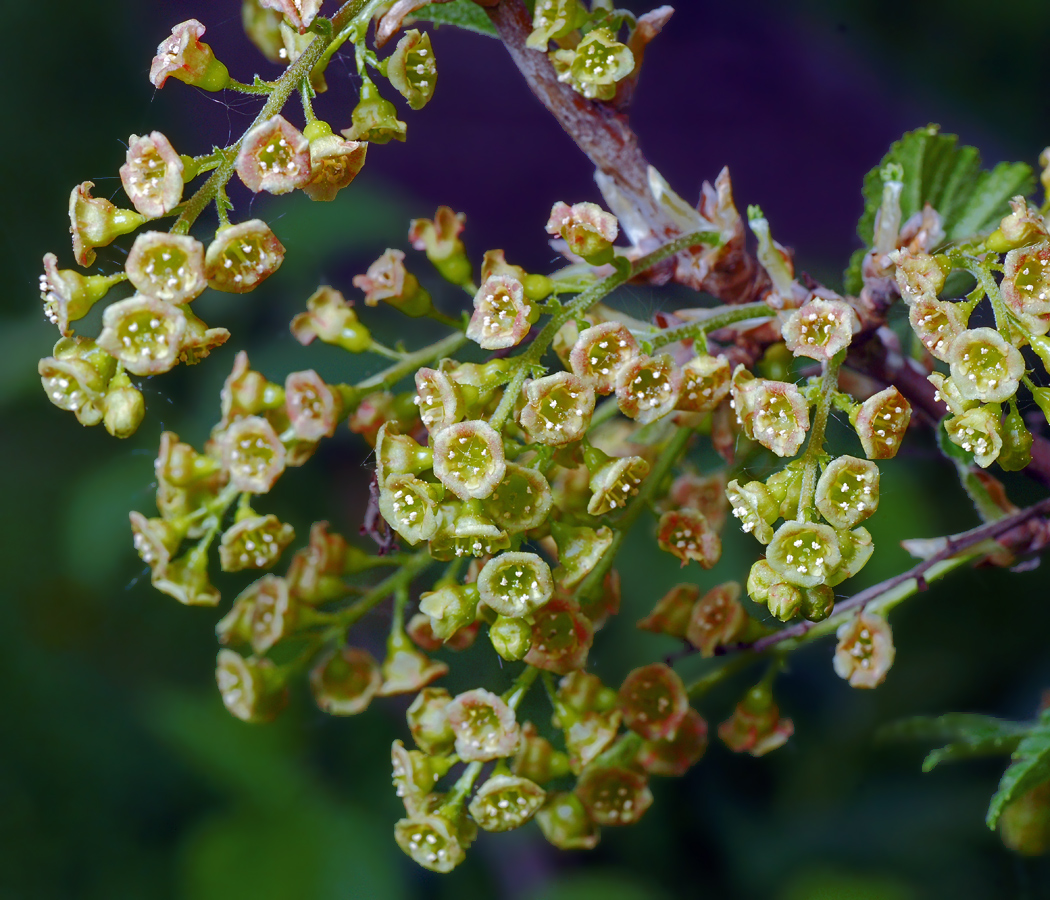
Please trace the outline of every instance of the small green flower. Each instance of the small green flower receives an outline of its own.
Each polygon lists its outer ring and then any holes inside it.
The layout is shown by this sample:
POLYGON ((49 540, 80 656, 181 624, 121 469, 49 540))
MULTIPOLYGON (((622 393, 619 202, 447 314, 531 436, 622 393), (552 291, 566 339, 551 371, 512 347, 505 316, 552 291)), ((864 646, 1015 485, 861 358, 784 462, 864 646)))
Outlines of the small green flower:
POLYGON ((386 61, 386 74, 391 84, 408 102, 412 109, 418 110, 424 107, 432 97, 436 88, 437 68, 429 34, 410 28, 400 39, 393 53, 386 61))

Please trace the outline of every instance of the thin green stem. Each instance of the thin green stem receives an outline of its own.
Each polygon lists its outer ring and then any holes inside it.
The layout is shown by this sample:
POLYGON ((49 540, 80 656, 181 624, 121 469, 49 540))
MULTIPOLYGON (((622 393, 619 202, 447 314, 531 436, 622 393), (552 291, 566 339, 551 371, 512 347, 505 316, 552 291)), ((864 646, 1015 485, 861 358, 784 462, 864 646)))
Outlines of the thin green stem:
POLYGON ((434 360, 449 356, 461 347, 467 340, 463 332, 456 332, 436 342, 411 353, 402 356, 397 364, 371 376, 356 385, 359 390, 384 390, 390 388, 406 377, 412 374, 419 368, 434 360))
POLYGON ((329 628, 329 634, 335 634, 351 626, 361 619, 364 615, 384 600, 391 594, 402 590, 406 591, 414 578, 434 562, 428 551, 424 549, 408 557, 400 568, 373 588, 352 604, 332 614, 338 623, 329 628))
POLYGON ((741 321, 758 318, 766 318, 775 315, 776 311, 763 302, 757 302, 735 306, 724 306, 710 310, 710 315, 705 315, 702 319, 660 332, 653 337, 650 342, 654 350, 672 343, 690 339, 706 341, 707 334, 741 321))
POLYGON ((516 710, 520 703, 539 674, 540 670, 528 664, 525 669, 521 672, 511 687, 503 696, 504 700, 511 709, 516 710))
POLYGON ((708 692, 734 675, 754 664, 760 655, 753 652, 742 652, 732 657, 728 657, 726 662, 697 678, 687 689, 690 699, 697 700, 705 696, 708 692))
POLYGON ((247 85, 231 78, 227 84, 226 89, 233 90, 241 93, 255 95, 269 95, 274 89, 274 85, 264 83, 247 85))
POLYGON ((393 360, 400 362, 404 359, 405 354, 388 347, 373 339, 368 349, 372 353, 393 360))
POLYGON ((473 761, 467 765, 449 792, 444 802, 439 809, 439 814, 453 821, 457 820, 462 812, 462 808, 473 787, 474 783, 482 771, 483 763, 479 761, 473 761))
POLYGON ((837 392, 839 371, 845 356, 845 350, 824 363, 819 395, 807 445, 802 457, 803 475, 797 517, 797 521, 803 522, 808 521, 808 516, 813 504, 819 460, 824 451, 824 442, 827 423, 834 398, 837 392))

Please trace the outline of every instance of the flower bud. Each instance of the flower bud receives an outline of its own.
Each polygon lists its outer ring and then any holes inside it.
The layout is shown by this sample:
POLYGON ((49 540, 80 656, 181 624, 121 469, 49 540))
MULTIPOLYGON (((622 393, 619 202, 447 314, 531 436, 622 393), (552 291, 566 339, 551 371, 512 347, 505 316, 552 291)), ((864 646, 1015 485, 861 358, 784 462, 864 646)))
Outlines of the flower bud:
POLYGON ((790 314, 782 329, 786 345, 796 357, 804 356, 821 362, 828 361, 848 347, 854 334, 860 329, 857 315, 848 304, 840 300, 831 300, 815 297, 790 314))
POLYGON ((182 604, 192 606, 216 606, 220 599, 220 594, 210 583, 208 576, 207 554, 198 548, 194 548, 161 568, 154 568, 151 577, 151 583, 155 589, 172 597, 182 604))
POLYGON ((998 458, 1003 446, 999 406, 995 404, 982 406, 969 410, 961 415, 955 416, 945 421, 945 429, 950 440, 965 451, 973 454, 975 463, 985 469, 998 458))
POLYGON ((1019 471, 1025 468, 1032 460, 1031 448, 1034 440, 1017 408, 1016 403, 1011 402, 1007 413, 1002 422, 1001 431, 1003 442, 1003 447, 998 458, 999 465, 1006 471, 1019 471))
POLYGON ((545 801, 546 793, 539 785, 528 779, 513 775, 494 774, 478 789, 468 808, 471 816, 484 831, 497 832, 512 830, 522 826, 533 817, 545 801))
POLYGON ((519 737, 519 729, 514 712, 500 697, 484 689, 475 689, 455 696, 446 709, 449 724, 456 736, 455 749, 460 758, 465 761, 477 760, 486 761, 512 755, 516 749, 519 737))
POLYGON ((527 664, 563 675, 583 667, 593 640, 593 627, 574 601, 558 597, 554 597, 533 614, 532 644, 524 659, 527 664))
POLYGON ((577 669, 561 678, 558 683, 557 700, 560 705, 557 715, 558 722, 563 728, 567 724, 564 720, 568 711, 573 716, 593 711, 608 712, 616 710, 618 702, 618 694, 604 684, 598 676, 577 669))
POLYGON ((890 628, 884 617, 862 611, 852 619, 840 626, 836 633, 838 640, 833 661, 836 674, 848 681, 852 688, 874 688, 883 682, 894 660, 895 652, 890 628))
POLYGON ((989 403, 1005 401, 1015 394, 1025 369, 1023 358, 1018 350, 1007 342, 995 329, 984 327, 965 331, 954 340, 950 347, 949 358, 952 379, 964 398, 989 403))
POLYGON ((664 512, 659 519, 657 536, 660 549, 669 552, 681 561, 683 567, 690 561, 696 561, 706 570, 715 565, 721 556, 722 545, 719 535, 711 529, 703 515, 695 510, 687 509, 664 512))
POLYGON ((815 505, 820 514, 836 529, 851 529, 874 513, 879 504, 879 469, 874 463, 851 456, 841 456, 829 463, 816 484, 815 505))
POLYGON ((340 190, 351 184, 363 167, 366 160, 367 144, 360 141, 348 141, 333 134, 330 126, 316 119, 305 127, 304 135, 309 141, 311 177, 301 188, 314 201, 333 201, 340 190))
POLYGON ((584 526, 568 526, 553 520, 550 526, 558 551, 558 565, 553 574, 555 580, 561 588, 570 589, 578 585, 594 568, 611 545, 613 540, 613 532, 607 525, 596 529, 584 526))
POLYGON ((1037 856, 1046 854, 1050 847, 1050 782, 1045 782, 1022 794, 1004 807, 999 821, 1000 833, 1004 845, 1011 850, 1024 856, 1037 856))
POLYGON ((121 275, 105 276, 84 276, 74 270, 60 270, 57 266, 57 257, 49 252, 43 258, 44 271, 39 280, 40 295, 45 315, 51 323, 56 325, 64 336, 71 336, 72 330, 69 323, 85 316, 96 303, 105 296, 111 286, 123 280, 121 275))
POLYGON ((526 388, 527 402, 520 415, 520 420, 531 441, 547 445, 562 446, 578 441, 585 436, 594 410, 595 396, 593 389, 581 378, 567 372, 562 372, 531 381, 526 388))
POLYGON ((719 738, 734 752, 746 752, 755 757, 761 756, 783 745, 794 732, 792 720, 780 718, 778 707, 773 701, 770 688, 764 684, 759 684, 750 690, 736 708, 731 718, 721 724, 718 730, 719 738))
POLYGON ((448 721, 447 708, 452 698, 444 688, 425 687, 419 692, 408 709, 406 716, 410 731, 417 746, 427 755, 443 755, 452 751, 455 740, 455 735, 448 721))
POLYGON ((349 140, 381 144, 394 140, 404 142, 406 138, 407 125, 398 119, 396 108, 381 96, 373 83, 364 77, 360 90, 360 99, 352 114, 352 127, 341 132, 349 140))
POLYGON ((420 286, 417 278, 406 270, 403 262, 405 254, 401 250, 389 249, 371 264, 365 274, 353 276, 353 286, 365 291, 365 305, 376 306, 382 300, 411 317, 419 317, 427 314, 433 308, 429 294, 420 286))
POLYGON ((499 614, 508 617, 519 617, 531 614, 548 602, 553 594, 553 583, 549 567, 537 554, 525 552, 508 552, 492 558, 483 567, 478 577, 477 586, 482 601, 499 614))
POLYGON ((540 735, 532 722, 525 722, 521 727, 521 737, 516 755, 513 762, 513 770, 515 774, 540 784, 569 774, 568 758, 565 754, 555 750, 552 744, 540 735))
POLYGON ((448 673, 448 667, 445 663, 431 660, 413 647, 407 637, 401 632, 394 631, 388 640, 387 654, 381 667, 383 682, 378 692, 378 696, 389 696, 406 693, 414 693, 448 673))
POLYGON ((707 412, 717 407, 729 393, 731 373, 728 360, 723 357, 715 357, 703 354, 691 360, 681 368, 682 381, 676 409, 688 412, 707 412))
POLYGON ((506 473, 506 464, 502 440, 497 432, 483 420, 460 422, 449 426, 433 436, 433 472, 446 488, 462 499, 475 498, 485 498, 491 495, 506 473))
POLYGON ((597 845, 600 838, 599 831, 590 818, 579 798, 572 792, 560 792, 548 794, 546 803, 536 814, 535 818, 545 838, 554 846, 563 850, 592 849, 597 845))
POLYGON ((233 293, 243 293, 252 291, 263 281, 279 269, 284 259, 285 249, 266 223, 257 218, 234 225, 221 226, 217 231, 205 254, 205 275, 209 286, 216 290, 233 293))
POLYGON ((692 617, 693 609, 700 596, 700 588, 694 584, 679 584, 669 590, 657 603, 649 615, 638 621, 636 627, 650 632, 663 634, 684 639, 692 617))
POLYGON ((222 435, 221 442, 224 467, 228 470, 231 484, 238 490, 253 493, 267 493, 284 471, 286 462, 285 449, 274 429, 266 419, 256 416, 248 416, 231 423, 222 435))
POLYGON ((911 406, 895 387, 890 387, 868 398, 850 418, 868 459, 887 459, 895 456, 904 437, 911 415, 911 406))
POLYGON ((301 132, 279 114, 252 127, 244 136, 235 163, 237 175, 249 190, 258 193, 264 191, 277 195, 287 193, 308 183, 312 176, 309 142, 301 132))
POLYGON ((467 328, 467 337, 480 345, 483 349, 498 350, 517 346, 528 334, 532 323, 538 316, 536 309, 525 297, 522 283, 513 277, 502 275, 491 275, 485 281, 474 296, 474 310, 467 328))
POLYGON ((741 636, 748 623, 748 615, 739 600, 740 585, 735 582, 727 582, 711 589, 693 606, 685 637, 705 657, 713 657, 717 648, 729 645, 741 636))
POLYGON ((138 212, 149 218, 158 218, 171 212, 182 200, 184 164, 168 140, 162 133, 155 131, 147 136, 130 135, 125 164, 120 167, 119 173, 125 192, 138 212))
POLYGON ((801 600, 799 611, 806 620, 813 622, 820 622, 829 617, 834 610, 835 596, 833 589, 825 583, 814 587, 805 588, 801 590, 801 600))
POLYGON ((391 84, 408 102, 411 108, 415 110, 423 108, 433 96, 436 85, 437 69, 429 34, 421 33, 415 29, 409 29, 400 39, 393 53, 386 61, 386 74, 391 84))
POLYGON ((648 777, 636 771, 618 766, 591 768, 585 771, 578 781, 574 792, 586 810, 591 820, 601 826, 629 825, 638 821, 651 805, 653 798, 648 785, 648 777))
POLYGON ((125 269, 131 283, 143 294, 176 305, 187 303, 197 297, 206 287, 204 272, 204 249, 202 244, 192 237, 152 231, 137 236, 125 264, 125 269))
POLYGON ((140 391, 134 387, 126 374, 122 372, 113 378, 102 401, 105 428, 113 436, 119 438, 127 438, 136 432, 145 415, 144 398, 140 391))
POLYGON ((829 573, 837 567, 841 560, 841 556, 836 535, 833 529, 826 525, 811 523, 788 521, 778 528, 767 548, 767 563, 789 583, 801 587, 813 587, 823 582, 829 573))
POLYGON ((636 758, 637 764, 641 766, 647 774, 671 777, 681 777, 702 758, 708 743, 708 723, 690 706, 674 738, 669 740, 645 741, 636 758))
POLYGON ((653 357, 640 355, 620 369, 616 378, 616 394, 620 412, 641 424, 648 424, 670 413, 677 406, 682 384, 682 373, 668 353, 653 357))
POLYGON ((379 667, 374 658, 365 650, 352 647, 344 647, 339 649, 333 648, 322 655, 310 672, 309 681, 312 694, 319 709, 332 715, 354 715, 362 712, 367 708, 382 682, 379 667))
POLYGON ((103 329, 98 338, 98 345, 120 361, 130 373, 142 376, 167 372, 177 364, 187 328, 187 318, 182 310, 158 299, 140 294, 109 305, 103 315, 103 329))
POLYGON ((620 704, 626 726, 648 740, 668 740, 674 737, 688 710, 688 697, 682 680, 668 665, 657 663, 633 669, 624 680, 619 693, 620 704))
POLYGON ((504 476, 491 495, 483 501, 483 508, 488 516, 511 534, 524 532, 540 527, 548 518, 553 502, 553 495, 546 479, 536 470, 512 463, 507 463, 504 476))
POLYGON ((414 249, 425 251, 428 259, 445 279, 454 284, 462 285, 471 282, 471 265, 459 236, 464 227, 465 215, 454 211, 446 206, 439 206, 432 221, 424 218, 411 220, 408 238, 414 249))
POLYGON ((569 362, 573 373, 582 378, 589 380, 598 394, 608 394, 616 390, 617 378, 622 369, 639 357, 640 350, 637 341, 627 328, 618 322, 610 321, 594 326, 581 332, 570 353, 569 362))
POLYGON ((478 588, 474 585, 445 584, 432 591, 422 593, 420 601, 419 610, 430 618, 432 631, 435 637, 442 641, 447 641, 460 630, 472 624, 476 617, 479 594, 478 588))
POLYGON ((133 210, 120 209, 106 199, 92 197, 90 192, 94 182, 86 181, 74 188, 70 195, 68 209, 71 228, 73 254, 78 264, 87 267, 94 263, 96 256, 94 248, 108 245, 119 236, 132 232, 146 221, 145 217, 133 210))
POLYGON ((169 76, 188 84, 213 92, 223 90, 229 82, 228 68, 217 60, 210 46, 200 41, 206 29, 197 19, 191 19, 175 25, 170 36, 159 45, 150 70, 150 82, 157 88, 162 88, 169 76))
POLYGON ((272 721, 287 702, 287 691, 283 678, 272 661, 265 659, 244 658, 232 650, 222 648, 217 655, 216 681, 225 707, 231 714, 245 722, 256 723, 272 721))
POLYGON ((644 458, 635 456, 620 458, 610 458, 596 447, 588 446, 584 452, 587 467, 592 473, 589 485, 592 495, 587 507, 587 512, 593 516, 600 516, 611 510, 625 507, 630 497, 638 493, 639 486, 649 472, 649 464, 644 458))
POLYGON ((232 572, 250 568, 261 569, 269 568, 275 564, 286 547, 294 540, 295 532, 292 526, 279 520, 272 514, 261 516, 248 509, 243 517, 239 512, 236 522, 222 534, 219 550, 222 571, 232 572))
POLYGON ((499 615, 489 628, 489 637, 494 649, 501 658, 511 662, 523 659, 531 648, 532 634, 532 627, 524 618, 499 615))
POLYGON ((450 872, 465 859, 464 845, 470 842, 463 840, 453 823, 440 814, 425 814, 419 813, 400 820, 395 826, 395 839, 399 847, 418 864, 432 871, 444 874, 450 872))
POLYGON ((726 493, 732 508, 733 515, 740 521, 742 530, 746 533, 752 533, 762 544, 768 544, 773 535, 772 524, 780 515, 779 505, 765 485, 757 481, 749 482, 742 486, 735 479, 727 485, 726 493))

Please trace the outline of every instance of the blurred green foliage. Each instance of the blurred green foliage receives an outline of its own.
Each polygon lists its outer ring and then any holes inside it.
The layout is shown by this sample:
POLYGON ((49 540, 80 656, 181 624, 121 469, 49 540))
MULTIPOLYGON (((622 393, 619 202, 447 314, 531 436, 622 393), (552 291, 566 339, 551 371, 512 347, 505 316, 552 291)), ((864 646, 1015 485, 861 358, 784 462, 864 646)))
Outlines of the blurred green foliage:
MULTIPOLYGON (((797 654, 778 694, 783 710, 796 720, 797 735, 785 749, 760 761, 733 756, 717 745, 687 779, 655 784, 656 802, 639 827, 607 833, 595 854, 557 854, 547 848, 533 825, 515 835, 481 836, 463 867, 444 879, 417 870, 393 845, 390 826, 399 815, 388 772, 389 741, 404 734, 403 703, 377 703, 365 716, 337 721, 317 713, 303 690, 275 726, 250 727, 225 716, 212 683, 215 611, 183 608, 151 590, 131 547, 125 513, 152 510, 151 463, 162 427, 200 443, 217 415, 219 387, 237 348, 247 346, 256 366, 275 377, 306 366, 342 380, 362 377, 367 364, 327 347, 301 349, 285 325, 320 277, 342 286, 387 245, 402 241, 407 217, 419 213, 409 198, 367 176, 330 206, 282 201, 273 226, 289 250, 288 263, 264 289, 248 298, 201 298, 201 316, 234 331, 235 341, 196 369, 146 383, 149 418, 138 436, 121 444, 49 406, 38 389, 34 363, 55 338, 37 311, 36 282, 41 254, 65 242, 65 199, 72 184, 91 176, 108 196, 125 135, 188 120, 177 108, 212 98, 153 92, 145 78, 149 52, 164 31, 148 2, 55 0, 46 10, 27 3, 5 3, 5 73, 19 85, 5 94, 7 119, 19 132, 0 145, 7 214, 0 219, 6 285, 0 297, 0 697, 0 900, 423 898, 438 900, 657 900, 692 897, 793 900, 1050 897, 1050 867, 1010 857, 982 820, 1002 767, 997 760, 921 775, 921 752, 874 743, 877 726, 905 715, 961 709, 1017 718, 1030 716, 1050 675, 1046 574, 979 570, 936 586, 894 614, 898 660, 886 684, 874 693, 853 692, 832 674, 827 641, 797 654)), ((994 124, 1003 143, 1029 147, 1045 137, 1045 44, 1050 20, 1044 3, 1002 3, 995 17, 977 2, 933 3, 885 13, 885 4, 805 0, 798 9, 828 28, 842 21, 892 84, 951 94, 981 130, 994 124)), ((974 521, 948 467, 930 442, 917 441, 908 453, 884 468, 881 511, 870 523, 879 551, 863 577, 867 584, 907 565, 898 538, 935 535, 974 521)), ((744 571, 757 547, 730 528, 723 562, 709 574, 674 569, 643 526, 630 539, 622 563, 625 613, 600 636, 592 657, 597 671, 610 681, 674 648, 631 627, 666 587, 684 578, 712 584, 744 571)), ((308 467, 288 473, 265 506, 294 522, 302 540, 315 517, 352 536, 364 505, 363 444, 344 432, 308 467)), ((491 652, 465 655, 450 687, 503 683, 491 652)), ((738 679, 702 705, 713 726, 727 714, 747 679, 738 679)), ((376 333, 384 341, 421 341, 417 328, 379 315, 376 333)), ((363 622, 365 640, 377 640, 385 627, 381 613, 363 622)), ((224 32, 238 17, 234 0, 222 0, 224 32)), ((1009 481, 1018 503, 1033 493, 1020 477, 1009 481)), ((636 290, 628 295, 651 311, 653 297, 636 290)), ((812 260, 814 271, 841 266, 843 260, 812 260)), ((244 582, 219 582, 228 597, 244 582)))

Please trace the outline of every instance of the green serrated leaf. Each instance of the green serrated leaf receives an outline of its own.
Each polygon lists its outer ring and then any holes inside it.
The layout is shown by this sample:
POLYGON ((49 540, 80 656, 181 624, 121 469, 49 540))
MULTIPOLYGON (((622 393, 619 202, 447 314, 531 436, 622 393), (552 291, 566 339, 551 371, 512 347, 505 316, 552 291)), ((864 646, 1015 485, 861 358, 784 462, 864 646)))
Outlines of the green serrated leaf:
POLYGON ((413 13, 414 18, 432 22, 437 25, 447 24, 496 38, 497 32, 483 9, 471 0, 453 0, 448 3, 432 4, 413 13))
MULTIPOLYGON (((958 146, 958 137, 940 133, 939 126, 930 125, 905 134, 892 145, 879 164, 866 175, 863 184, 864 210, 857 229, 865 248, 869 248, 873 240, 875 216, 882 199, 882 168, 894 162, 904 169, 901 203, 902 220, 906 220, 929 202, 940 213, 947 238, 952 241, 969 239, 994 228, 1001 217, 1009 212, 1008 200, 1017 194, 1028 195, 1035 185, 1031 167, 1023 163, 1001 163, 990 171, 981 172, 979 151, 969 146, 958 146)), ((844 276, 846 292, 857 294, 863 286, 861 267, 866 249, 854 252, 844 276)))
POLYGON ((1042 712, 1039 720, 1013 751, 1011 764, 1004 772, 996 792, 991 799, 986 819, 989 828, 994 829, 1007 805, 1022 795, 1050 779, 1050 710, 1042 712))
MULTIPOLYGON (((895 741, 950 742, 954 744, 978 745, 995 740, 1019 740, 1029 729, 1030 725, 978 714, 962 713, 949 713, 937 717, 921 716, 907 718, 886 726, 879 731, 880 740, 895 741)), ((1009 747, 998 752, 1009 752, 1013 749, 1009 747)))

